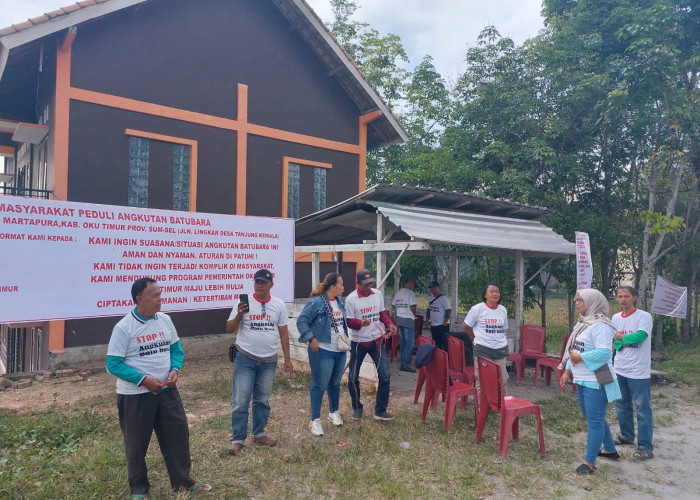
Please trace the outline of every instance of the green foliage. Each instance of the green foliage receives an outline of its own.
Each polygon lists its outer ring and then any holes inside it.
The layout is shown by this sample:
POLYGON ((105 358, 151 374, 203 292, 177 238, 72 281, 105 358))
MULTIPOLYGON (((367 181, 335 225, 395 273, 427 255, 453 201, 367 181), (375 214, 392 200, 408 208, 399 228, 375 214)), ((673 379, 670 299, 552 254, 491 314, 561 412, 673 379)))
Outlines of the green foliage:
MULTIPOLYGON (((650 275, 653 265, 664 264, 663 274, 685 280, 700 267, 698 186, 700 182, 700 12, 691 0, 596 1, 544 0, 545 30, 519 47, 492 26, 486 26, 465 56, 467 68, 450 87, 426 56, 410 73, 404 69, 408 61, 398 36, 380 34, 368 25, 352 20, 357 5, 350 0, 333 0, 336 21, 330 27, 399 116, 409 134, 408 142, 368 153, 368 182, 389 182, 468 192, 548 207, 554 213, 543 222, 571 241, 575 231, 587 231, 591 241, 595 286, 607 293, 626 273, 631 271, 636 282, 650 275)), ((555 265, 551 271, 569 290, 575 283, 572 264, 555 265)))
POLYGON ((650 231, 652 234, 671 233, 681 230, 685 225, 684 218, 679 216, 669 217, 663 214, 646 210, 639 211, 639 217, 642 222, 650 224, 650 231))

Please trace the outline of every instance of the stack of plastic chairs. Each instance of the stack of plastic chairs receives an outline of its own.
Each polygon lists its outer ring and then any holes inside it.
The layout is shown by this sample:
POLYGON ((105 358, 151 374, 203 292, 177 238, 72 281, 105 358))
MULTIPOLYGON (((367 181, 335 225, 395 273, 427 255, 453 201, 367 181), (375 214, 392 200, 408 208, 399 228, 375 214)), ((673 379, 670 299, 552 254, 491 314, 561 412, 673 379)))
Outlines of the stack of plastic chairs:
POLYGON ((448 349, 450 369, 450 375, 453 380, 464 382, 473 386, 475 383, 475 370, 473 366, 467 366, 465 356, 464 342, 460 339, 451 335, 448 338, 448 349))
POLYGON ((435 349, 433 353, 433 358, 425 367, 428 382, 426 388, 426 392, 423 405, 422 420, 425 421, 428 410, 432 400, 439 394, 443 394, 446 404, 444 422, 444 426, 447 432, 451 430, 456 411, 458 401, 462 400, 462 408, 466 408, 467 401, 469 396, 473 396, 474 404, 475 422, 479 421, 479 405, 477 399, 477 392, 475 388, 468 384, 460 382, 454 382, 450 385, 448 354, 444 351, 440 349, 435 349))
POLYGON ((543 326, 525 324, 521 326, 520 344, 520 348, 519 352, 511 354, 507 357, 507 361, 514 361, 516 367, 517 379, 517 385, 521 384, 527 359, 537 359, 546 358, 549 356, 544 352, 546 332, 543 326))
MULTIPOLYGON (((418 369, 417 383, 415 391, 414 400, 414 404, 417 404, 423 386, 426 380, 426 371, 424 366, 418 369)), ((435 345, 435 342, 430 338, 422 335, 418 335, 416 342, 416 347, 420 347, 420 345, 427 343, 435 345)))
MULTIPOLYGON (((563 340, 559 358, 551 357, 537 359, 535 370, 535 372, 533 388, 537 388, 538 377, 545 375, 546 385, 549 386, 551 382, 551 376, 553 372, 556 378, 557 384, 562 375, 564 370, 560 370, 558 367, 569 339, 569 335, 566 335, 563 340)), ((571 380, 572 391, 576 393, 576 384, 574 384, 571 380)), ((559 386, 559 389, 562 394, 566 391, 565 387, 559 386)))

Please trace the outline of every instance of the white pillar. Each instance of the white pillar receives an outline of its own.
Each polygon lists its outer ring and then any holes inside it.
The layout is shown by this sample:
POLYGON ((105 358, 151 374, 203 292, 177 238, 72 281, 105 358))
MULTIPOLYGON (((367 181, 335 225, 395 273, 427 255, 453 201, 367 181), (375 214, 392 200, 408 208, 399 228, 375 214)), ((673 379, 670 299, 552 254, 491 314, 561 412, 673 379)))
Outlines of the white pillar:
MULTIPOLYGON (((376 262, 377 270, 376 274, 377 284, 382 283, 380 290, 384 296, 385 285, 383 283, 386 267, 386 255, 384 251, 377 251, 376 256, 376 262)), ((385 224, 384 217, 381 213, 377 212, 377 243, 379 244, 383 243, 385 232, 385 224)))
POLYGON ((319 252, 312 252, 312 289, 316 288, 320 282, 320 256, 319 252))

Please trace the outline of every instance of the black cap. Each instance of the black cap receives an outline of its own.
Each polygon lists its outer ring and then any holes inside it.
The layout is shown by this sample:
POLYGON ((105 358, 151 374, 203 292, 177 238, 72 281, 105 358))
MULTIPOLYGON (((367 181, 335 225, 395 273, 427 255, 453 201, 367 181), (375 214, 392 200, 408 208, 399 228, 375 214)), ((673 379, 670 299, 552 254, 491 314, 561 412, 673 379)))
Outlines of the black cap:
POLYGON ((361 284, 366 284, 376 282, 376 281, 375 277, 373 273, 367 269, 361 269, 357 274, 357 282, 361 284))
POLYGON ((434 280, 435 281, 431 281, 429 285, 429 288, 436 287, 440 287, 439 282, 434 280))
POLYGON ((268 282, 272 282, 273 280, 273 276, 271 272, 267 269, 260 269, 255 273, 254 277, 254 281, 258 281, 259 280, 267 283, 268 282))

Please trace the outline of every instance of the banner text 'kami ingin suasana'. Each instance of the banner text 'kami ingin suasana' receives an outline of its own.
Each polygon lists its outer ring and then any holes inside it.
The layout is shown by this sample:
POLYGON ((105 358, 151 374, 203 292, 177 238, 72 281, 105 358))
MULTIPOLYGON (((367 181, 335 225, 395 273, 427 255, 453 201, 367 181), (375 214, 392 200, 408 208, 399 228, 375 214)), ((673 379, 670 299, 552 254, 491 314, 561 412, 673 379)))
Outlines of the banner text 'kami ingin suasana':
POLYGON ((293 300, 294 224, 292 220, 283 219, 181 212, 20 198, 5 196, 0 203, 0 243, 5 257, 11 256, 11 265, 7 265, 0 276, 0 323, 121 315, 131 308, 130 284, 145 275, 156 279, 162 287, 162 311, 226 308, 242 293, 252 292, 252 276, 258 268, 269 268, 275 275, 275 294, 287 302, 293 300))

